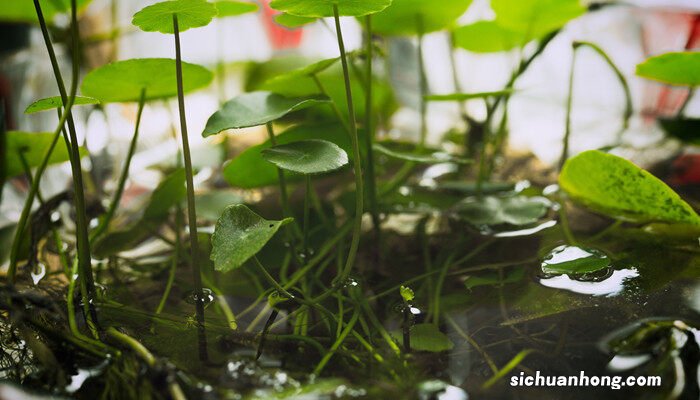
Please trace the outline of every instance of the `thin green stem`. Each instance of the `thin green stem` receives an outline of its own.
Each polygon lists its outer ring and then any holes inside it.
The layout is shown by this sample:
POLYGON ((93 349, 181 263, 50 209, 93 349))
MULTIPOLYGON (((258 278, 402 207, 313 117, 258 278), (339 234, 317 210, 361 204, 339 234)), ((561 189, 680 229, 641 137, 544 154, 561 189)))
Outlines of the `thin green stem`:
MULTIPOLYGON (((283 212, 283 216, 287 217, 291 216, 291 212, 289 208, 288 194, 287 189, 285 175, 283 169, 277 168, 278 175, 278 179, 280 190, 280 194, 281 204, 283 212)), ((272 146, 276 146, 277 144, 272 123, 267 123, 266 126, 269 139, 272 146)))
POLYGON ((520 364, 528 355, 535 350, 529 349, 525 349, 517 354, 514 358, 509 361, 504 367, 497 372, 489 379, 482 385, 482 389, 488 389, 504 377, 512 370, 520 364))
POLYGON ((381 235, 380 220, 378 211, 376 181, 373 151, 373 145, 375 133, 372 117, 373 95, 373 54, 372 31, 371 15, 366 15, 365 20, 365 58, 366 76, 364 128, 365 132, 364 141, 367 166, 367 188, 369 203, 369 209, 371 214, 377 249, 380 249, 381 243, 380 239, 381 235))
POLYGON ((304 255, 304 259, 307 260, 309 256, 309 232, 310 228, 309 224, 310 210, 311 184, 311 180, 310 175, 305 175, 305 194, 304 199, 303 222, 303 237, 302 254, 304 255))
POLYGON ((134 351, 139 357, 143 359, 149 367, 155 366, 156 360, 152 353, 148 349, 135 339, 119 331, 113 327, 109 327, 106 332, 109 336, 134 351))
POLYGON ((418 33, 418 39, 417 64, 418 62, 420 105, 420 135, 419 148, 423 148, 425 146, 427 138, 427 103, 425 99, 428 93, 428 89, 424 61, 423 41, 424 31, 424 25, 422 16, 420 14, 416 16, 416 22, 418 33))
POLYGON ((160 314, 164 308, 172 288, 174 282, 176 269, 180 259, 181 243, 180 234, 183 224, 183 220, 180 207, 178 203, 175 216, 175 244, 167 281, 163 294, 155 311, 156 315, 160 314))
MULTIPOLYGON (((349 125, 339 109, 335 101, 331 101, 330 106, 336 116, 347 132, 351 135, 351 130, 349 125)), ((324 95, 329 97, 327 92, 325 88, 316 74, 312 74, 311 77, 319 91, 320 94, 324 95)))
POLYGON ((360 314, 359 310, 356 310, 353 314, 347 325, 346 325, 333 344, 330 349, 321 360, 314 370, 313 375, 319 376, 322 371, 326 365, 351 332, 358 319, 360 314))
POLYGON ((206 345, 206 336, 204 314, 204 303, 202 285, 201 272, 198 260, 199 247, 197 229, 193 173, 189 144, 186 120, 184 97, 180 40, 178 20, 177 14, 173 13, 173 23, 175 40, 178 101, 184 161, 184 165, 186 173, 186 180, 188 215, 189 233, 191 257, 191 262, 195 295, 196 315, 198 324, 199 342, 199 353, 200 359, 204 360, 208 359, 208 355, 206 345))
POLYGON ((571 130, 571 120, 573 97, 574 81, 576 57, 576 47, 574 44, 572 59, 569 76, 568 90, 568 94, 566 106, 566 110, 565 133, 563 139, 563 147, 561 156, 560 158, 559 167, 560 171, 568 157, 569 151, 569 145, 571 130))
POLYGON ((354 265, 359 245, 362 225, 364 194, 363 188, 364 188, 358 136, 357 131, 356 118, 352 95, 347 58, 340 25, 338 5, 334 3, 333 7, 336 33, 343 71, 351 135, 352 146, 354 158, 353 166, 354 168, 356 192, 355 217, 352 239, 346 263, 339 277, 340 282, 344 280, 349 276, 351 270, 354 265))
POLYGON ((98 238, 106 229, 109 225, 121 200, 121 199, 129 173, 132 158, 135 152, 138 139, 140 123, 145 103, 146 93, 146 89, 143 88, 140 95, 138 106, 134 132, 126 157, 116 189, 107 212, 96 229, 92 233, 89 240, 92 242, 98 238))

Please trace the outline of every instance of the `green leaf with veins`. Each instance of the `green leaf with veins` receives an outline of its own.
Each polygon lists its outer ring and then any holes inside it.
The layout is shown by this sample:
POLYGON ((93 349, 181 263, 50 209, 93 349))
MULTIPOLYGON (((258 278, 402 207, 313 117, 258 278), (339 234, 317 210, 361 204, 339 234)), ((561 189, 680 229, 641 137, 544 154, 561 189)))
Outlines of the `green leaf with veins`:
POLYGON ((282 226, 292 221, 292 217, 277 221, 263 219, 243 204, 228 206, 217 222, 214 233, 211 238, 212 246, 211 258, 217 271, 226 272, 239 268, 249 259, 257 254, 282 226))
POLYGON ((391 5, 372 17, 372 24, 373 32, 382 35, 416 35, 420 33, 427 33, 441 30, 450 27, 467 9, 473 0, 441 0, 437 1, 417 0, 393 0, 391 5))
MULTIPOLYGON (((60 108, 64 106, 61 96, 54 96, 52 97, 44 98, 36 101, 28 106, 25 110, 25 114, 31 114, 43 111, 60 108)), ((94 98, 82 96, 76 96, 74 100, 73 106, 80 105, 89 105, 98 104, 101 102, 99 100, 94 98)))
MULTIPOLYGON (((161 58, 146 58, 113 62, 89 72, 84 79, 81 88, 82 92, 103 102, 135 102, 140 100, 142 90, 146 89, 146 100, 154 100, 177 96, 176 63, 175 59, 161 58)), ((190 92, 207 86, 213 80, 213 74, 205 68, 198 65, 182 62, 183 82, 184 92, 190 92)))
POLYGON ((520 226, 533 224, 539 221, 551 207, 551 202, 547 199, 543 197, 530 197, 518 195, 511 197, 505 197, 489 196, 469 198, 461 202, 455 207, 459 218, 465 220, 471 224, 477 226, 485 225, 490 226, 505 224, 520 226))
POLYGON ((146 7, 135 14, 132 20, 132 24, 147 32, 159 32, 169 34, 174 34, 173 15, 177 13, 179 31, 183 32, 189 29, 208 25, 217 14, 217 8, 215 5, 203 0, 172 0, 160 2, 146 7))
POLYGON ((317 104, 329 103, 329 98, 321 95, 309 97, 289 98, 270 92, 259 91, 243 94, 225 103, 220 110, 214 113, 208 120, 202 136, 207 137, 229 129, 237 129, 261 125, 274 121, 292 112, 307 108, 317 104))
POLYGON ((221 0, 213 3, 218 11, 217 17, 221 18, 237 16, 258 11, 259 7, 257 4, 249 2, 228 0, 221 0))
POLYGON ((319 174, 333 171, 339 169, 348 164, 348 156, 346 152, 334 143, 325 140, 315 139, 311 139, 278 145, 264 150, 260 153, 264 159, 282 169, 293 172, 305 175, 319 174))
POLYGON ((700 225, 700 216, 676 193, 663 182, 651 174, 623 158, 595 150, 584 152, 568 160, 563 167, 559 179, 559 186, 574 199, 592 210, 614 218, 638 222, 676 222, 700 225))
POLYGON ((700 52, 671 52, 652 57, 637 65, 636 70, 636 74, 642 77, 673 85, 689 86, 694 87, 700 85, 700 52))
POLYGON ((337 4, 339 16, 353 16, 357 17, 376 13, 388 7, 392 2, 392 0, 273 0, 270 4, 271 8, 296 16, 320 18, 321 17, 330 17, 334 16, 333 6, 337 4))

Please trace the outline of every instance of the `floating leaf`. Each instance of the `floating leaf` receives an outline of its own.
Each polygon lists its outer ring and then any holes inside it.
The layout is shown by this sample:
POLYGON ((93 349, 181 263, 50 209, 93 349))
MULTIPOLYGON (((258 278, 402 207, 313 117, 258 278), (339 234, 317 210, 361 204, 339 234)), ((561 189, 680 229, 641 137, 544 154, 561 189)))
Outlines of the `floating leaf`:
POLYGON ((377 152, 384 155, 401 160, 419 163, 432 164, 451 162, 463 164, 471 163, 471 160, 453 156, 443 152, 436 152, 425 154, 395 151, 379 144, 374 144, 373 149, 377 152))
POLYGON ((510 283, 515 283, 521 281, 525 276, 525 268, 512 268, 505 272, 502 277, 498 271, 488 271, 477 275, 469 276, 464 283, 467 289, 472 289, 481 286, 485 286, 500 285, 510 283))
POLYGON ((543 272, 547 274, 581 274, 595 272, 606 268, 610 266, 610 259, 605 253, 596 249, 579 247, 570 245, 563 245, 555 248, 548 253, 543 259, 541 266, 543 272))
POLYGON ((271 8, 296 16, 320 18, 321 17, 330 17, 334 16, 333 5, 337 5, 339 16, 362 16, 378 12, 386 8, 392 3, 392 0, 289 0, 273 0, 270 4, 271 8))
POLYGON ((270 92, 259 91, 241 95, 225 103, 220 110, 214 113, 209 119, 202 135, 206 137, 216 134, 228 129, 236 129, 261 125, 271 122, 288 114, 317 104, 328 103, 329 99, 324 96, 320 96, 297 98, 289 98, 270 92))
POLYGON ((696 118, 660 118, 658 121, 665 132, 671 136, 675 137, 683 142, 695 144, 700 144, 700 119, 696 118))
POLYGON ((700 85, 700 52, 675 52, 671 53, 667 53, 652 57, 637 65, 636 70, 636 74, 642 77, 669 84, 689 86, 696 86, 700 85))
MULTIPOLYGON (((6 173, 8 178, 23 174, 24 170, 20 156, 21 153, 30 168, 38 167, 41 163, 53 139, 53 133, 43 132, 39 133, 16 131, 6 131, 7 160, 6 161, 7 169, 6 173)), ((64 141, 59 139, 49 160, 49 164, 55 164, 67 161, 69 160, 69 154, 64 141)), ((81 157, 88 153, 85 148, 81 147, 80 151, 81 157)))
POLYGON ((492 97, 502 96, 509 95, 514 93, 514 89, 505 89, 503 90, 486 92, 470 93, 458 93, 442 95, 431 95, 425 96, 425 99, 429 101, 465 101, 475 99, 480 99, 492 97))
POLYGON ((219 18, 229 17, 242 15, 244 14, 258 11, 259 8, 257 4, 249 2, 226 0, 221 0, 213 3, 217 10, 219 18))
POLYGON ((467 10, 472 0, 441 0, 437 1, 415 0, 393 0, 390 6, 372 17, 372 24, 373 32, 384 35, 412 35, 436 31, 446 28, 459 18, 467 10))
POLYGON ((173 0, 160 2, 144 8, 135 14, 132 20, 132 24, 147 32, 159 32, 169 34, 174 34, 173 15, 177 13, 179 31, 183 32, 191 28, 195 28, 208 25, 217 14, 217 8, 215 5, 203 0, 173 0))
POLYGON ((584 152, 566 161, 559 178, 559 186, 575 200, 580 202, 592 210, 619 219, 641 222, 663 221, 668 222, 683 222, 696 225, 700 224, 700 218, 692 208, 676 193, 659 179, 625 159, 599 151, 594 150, 584 152))
POLYGON ((281 13, 274 16, 273 18, 276 23, 282 26, 289 28, 297 28, 317 21, 317 18, 309 17, 305 17, 297 16, 285 13, 281 13))
POLYGON ((491 0, 491 6, 496 14, 496 22, 504 28, 523 33, 525 38, 534 39, 545 35, 562 27, 571 20, 580 16, 586 12, 586 8, 582 5, 580 0, 520 0, 516 1, 508 0, 491 0))
POLYGON ((518 196, 508 197, 485 196, 480 198, 476 197, 467 199, 458 204, 456 208, 459 217, 476 226, 490 226, 504 224, 508 224, 518 226, 529 225, 537 222, 544 216, 551 206, 551 202, 547 199, 543 197, 530 197, 519 195, 518 196))
POLYGON ((348 156, 346 152, 334 143, 325 140, 314 139, 300 141, 279 145, 263 150, 261 154, 264 159, 282 169, 306 175, 318 174, 336 170, 348 164, 348 156))
POLYGON ((228 206, 217 222, 212 239, 212 248, 211 259, 214 263, 217 271, 227 272, 238 268, 249 259, 257 254, 282 226, 292 221, 292 218, 287 218, 280 221, 265 220, 243 204, 228 206))
MULTIPOLYGON (((39 23, 33 1, 23 0, 5 0, 0 3, 0 21, 16 23, 20 22, 39 23)), ((51 21, 59 14, 70 12, 71 5, 70 0, 40 0, 42 12, 46 21, 51 21)), ((89 4, 91 0, 77 0, 78 12, 82 11, 89 4)))
MULTIPOLYGON (((411 348, 416 351, 439 352, 451 350, 454 346, 454 343, 443 333, 439 329, 436 325, 427 323, 413 325, 410 331, 410 338, 411 348)), ((395 340, 399 340, 402 337, 400 332, 396 331, 391 333, 395 340)))
MULTIPOLYGON (((61 96, 54 96, 52 97, 45 98, 36 101, 27 107, 24 114, 30 114, 38 112, 43 111, 59 108, 64 106, 61 96)), ((76 96, 74 100, 73 106, 78 105, 83 105, 98 104, 101 102, 99 100, 94 98, 82 96, 76 96)))
POLYGON ((400 285, 400 294, 402 298, 405 302, 410 302, 414 300, 415 296, 414 291, 410 288, 402 285, 401 287, 400 285))
POLYGON ((457 47, 476 53, 487 53, 508 51, 525 44, 527 41, 523 34, 503 27, 495 21, 480 21, 467 25, 453 29, 454 43, 457 47))
MULTIPOLYGON (((84 78, 81 89, 84 94, 98 99, 103 102, 132 102, 139 101, 142 89, 146 89, 146 100, 162 99, 177 96, 176 67, 176 60, 164 58, 147 58, 145 59, 133 59, 111 63, 92 71, 84 78)), ((213 74, 205 68, 198 65, 182 62, 183 82, 183 88, 186 93, 206 86, 213 80, 213 74)))
MULTIPOLYGON (((278 184, 277 168, 262 157, 262 150, 272 147, 269 140, 262 144, 250 147, 233 159, 224 167, 223 174, 225 179, 233 186, 244 188, 254 188, 278 184)), ((303 125, 291 128, 276 136, 277 145, 290 143, 301 140, 316 139, 321 138, 333 142, 350 155, 351 142, 344 128, 338 124, 324 124, 313 126, 303 125)), ((299 175, 290 175, 287 179, 292 180, 299 177, 299 175)))

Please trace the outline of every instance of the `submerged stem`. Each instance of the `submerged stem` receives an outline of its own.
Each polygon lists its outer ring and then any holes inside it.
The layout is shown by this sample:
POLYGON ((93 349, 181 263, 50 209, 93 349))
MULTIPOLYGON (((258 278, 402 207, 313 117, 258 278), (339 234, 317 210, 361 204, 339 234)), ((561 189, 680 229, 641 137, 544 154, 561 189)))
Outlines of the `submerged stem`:
POLYGON ((189 144, 186 120, 184 97, 180 40, 178 20, 177 14, 173 14, 173 21, 175 40, 178 101, 184 161, 184 165, 186 174, 186 181, 189 231, 191 258, 191 262, 195 295, 196 312, 196 316, 199 327, 199 351, 200 359, 204 360, 208 359, 206 343, 203 296, 201 272, 198 262, 199 245, 198 240, 194 189, 193 172, 189 144))

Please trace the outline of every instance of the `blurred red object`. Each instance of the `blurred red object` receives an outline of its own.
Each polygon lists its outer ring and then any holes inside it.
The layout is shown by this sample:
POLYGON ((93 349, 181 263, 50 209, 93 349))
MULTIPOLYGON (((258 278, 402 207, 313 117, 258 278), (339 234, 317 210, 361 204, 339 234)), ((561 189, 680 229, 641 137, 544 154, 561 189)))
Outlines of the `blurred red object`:
POLYGON ((274 21, 274 16, 281 12, 274 10, 269 7, 269 0, 263 0, 263 11, 262 16, 264 25, 271 43, 275 50, 291 49, 299 47, 303 34, 303 28, 292 29, 281 26, 274 21))
POLYGON ((685 154, 676 158, 672 163, 672 171, 670 181, 671 184, 676 186, 700 184, 700 154, 685 154))

